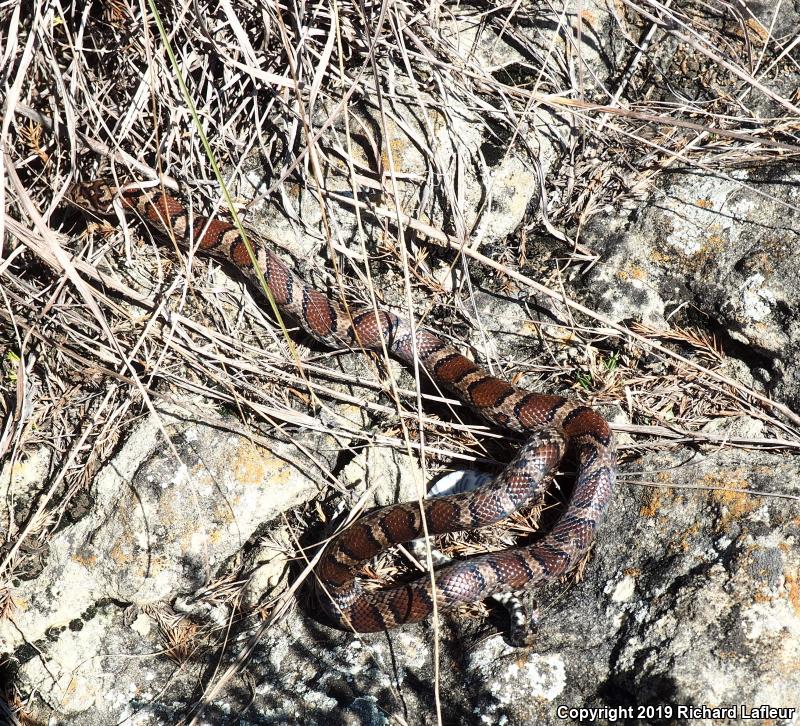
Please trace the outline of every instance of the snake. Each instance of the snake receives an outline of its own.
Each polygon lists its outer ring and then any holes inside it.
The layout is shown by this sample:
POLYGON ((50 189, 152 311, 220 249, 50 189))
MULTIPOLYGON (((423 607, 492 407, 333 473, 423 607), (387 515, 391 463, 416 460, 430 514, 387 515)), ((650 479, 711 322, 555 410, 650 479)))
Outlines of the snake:
POLYGON ((248 232, 245 240, 236 225, 219 215, 208 217, 197 213, 177 195, 158 187, 133 184, 118 186, 100 178, 74 184, 69 195, 72 202, 90 213, 108 217, 116 207, 133 213, 152 228, 182 245, 231 263, 260 290, 264 282, 280 312, 294 319, 305 332, 324 346, 386 351, 408 365, 418 365, 437 386, 450 391, 490 423, 527 437, 515 457, 500 473, 475 490, 383 507, 363 515, 331 537, 314 570, 321 594, 322 610, 332 625, 358 632, 375 632, 423 620, 437 611, 527 589, 562 578, 586 558, 611 500, 617 473, 615 440, 609 423, 594 409, 571 398, 529 391, 496 377, 434 333, 389 310, 372 307, 351 309, 312 286, 289 268, 264 239, 248 232), (564 509, 547 534, 531 544, 452 561, 429 575, 380 589, 370 588, 358 569, 385 549, 422 537, 476 529, 497 523, 522 507, 540 499, 568 451, 578 461, 575 482, 564 509))

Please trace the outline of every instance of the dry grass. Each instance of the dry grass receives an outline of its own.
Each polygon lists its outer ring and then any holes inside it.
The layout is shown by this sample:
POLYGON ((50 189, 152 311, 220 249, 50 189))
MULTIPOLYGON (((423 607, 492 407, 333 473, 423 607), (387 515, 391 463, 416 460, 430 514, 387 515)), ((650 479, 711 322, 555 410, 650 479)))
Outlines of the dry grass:
MULTIPOLYGON (((262 180, 258 196, 283 212, 297 231, 316 239, 336 273, 316 272, 331 288, 354 298, 399 301, 456 341, 473 322, 458 305, 473 273, 495 275, 497 289, 537 291, 561 299, 563 278, 550 266, 537 284, 520 268, 532 237, 550 232, 566 266, 581 270, 599 261, 580 234, 593 215, 641 203, 665 171, 677 165, 724 174, 739 168, 782 163, 800 153, 798 95, 781 80, 800 77, 796 53, 800 37, 777 37, 771 27, 729 4, 673 7, 650 0, 618 2, 606 33, 624 52, 612 58, 611 86, 592 76, 596 18, 588 7, 579 15, 529 4, 329 3, 303 5, 251 2, 152 4, 120 0, 89 3, 13 2, 0 3, 4 159, 0 283, 0 455, 12 468, 41 446, 50 452, 50 473, 40 489, 0 509, 0 613, 12 613, 13 579, 29 568, 65 515, 74 516, 79 498, 134 421, 164 400, 175 404, 191 393, 238 413, 243 428, 265 443, 272 432, 323 426, 308 409, 315 401, 360 403, 337 386, 341 377, 322 356, 298 345, 292 353, 251 292, 221 283, 205 260, 192 260, 191 277, 174 251, 140 243, 142 228, 89 227, 61 204, 69 183, 98 174, 164 179, 206 208, 220 205, 220 183, 235 190, 245 170, 257 167, 262 180), (437 139, 463 108, 475 112, 495 153, 514 154, 537 168, 541 125, 560 118, 559 165, 544 180, 541 214, 532 216, 518 237, 483 253, 470 244, 480 220, 465 219, 460 181, 437 139), (415 109, 421 122, 409 130, 420 162, 408 176, 392 143, 400 106, 415 109), (358 224, 384 230, 367 248, 329 256, 348 247, 337 230, 344 209, 360 214, 358 224), (300 194, 318 199, 321 222, 309 230, 296 211, 300 194), (442 272, 451 265, 460 287, 446 297, 442 272), (550 45, 537 26, 561 39, 550 45)), ((633 448, 711 440, 696 431, 718 416, 755 416, 765 422, 764 438, 727 444, 798 447, 798 419, 723 376, 724 351, 701 329, 627 331, 574 304, 564 315, 560 335, 541 329, 545 350, 558 351, 567 336, 572 353, 552 356, 547 367, 501 358, 495 365, 535 390, 567 390, 593 404, 621 406, 640 437, 633 448)), ((387 423, 377 440, 424 452, 430 465, 484 457, 485 431, 461 422, 458 402, 450 419, 421 413, 413 383, 391 387, 376 360, 376 378, 363 386, 392 393, 364 406, 387 423)), ((181 662, 193 652, 196 624, 159 617, 170 654, 181 662)), ((355 441, 366 434, 350 428, 331 431, 355 441)), ((208 686, 210 699, 232 671, 208 686)), ((212 407, 194 418, 216 420, 212 407)))

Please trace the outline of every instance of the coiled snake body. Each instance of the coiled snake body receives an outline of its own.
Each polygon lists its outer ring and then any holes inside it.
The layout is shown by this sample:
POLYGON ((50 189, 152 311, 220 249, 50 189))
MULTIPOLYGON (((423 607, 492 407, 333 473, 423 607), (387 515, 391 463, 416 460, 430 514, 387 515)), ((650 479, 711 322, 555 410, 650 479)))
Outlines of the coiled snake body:
MULTIPOLYGON (((347 310, 299 278, 257 238, 251 237, 255 260, 280 310, 291 315, 309 334, 325 345, 385 349, 408 364, 417 361, 435 382, 451 390, 489 421, 511 430, 531 434, 529 439, 506 469, 485 486, 474 491, 426 500, 422 505, 429 535, 470 529, 497 522, 540 495, 569 445, 578 455, 578 477, 565 511, 547 536, 530 546, 486 554, 450 564, 435 573, 435 591, 428 576, 390 589, 366 590, 355 573, 356 567, 392 544, 404 543, 423 535, 422 513, 418 502, 391 505, 362 517, 332 540, 315 570, 324 591, 323 606, 335 624, 364 633, 422 620, 432 613, 435 599, 439 610, 458 604, 482 600, 493 594, 522 589, 567 574, 586 554, 610 501, 616 476, 616 459, 612 433, 606 421, 593 410, 570 399, 526 391, 494 377, 432 333, 420 328, 413 334, 408 322, 389 311, 347 310)), ((179 199, 159 189, 117 188, 101 180, 75 185, 70 196, 77 205, 100 214, 110 214, 115 198, 159 231, 183 243, 230 262, 257 282, 258 276, 247 248, 235 227, 225 220, 192 214, 179 199)))

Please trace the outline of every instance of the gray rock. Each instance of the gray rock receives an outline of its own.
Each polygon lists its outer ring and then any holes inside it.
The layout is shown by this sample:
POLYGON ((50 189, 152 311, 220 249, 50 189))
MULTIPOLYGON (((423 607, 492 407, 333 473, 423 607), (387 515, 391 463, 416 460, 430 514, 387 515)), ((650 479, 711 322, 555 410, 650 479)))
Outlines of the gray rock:
MULTIPOLYGON (((0 620, 0 640, 9 653, 35 645, 37 655, 25 661, 21 682, 40 690, 53 708, 65 713, 102 709, 95 701, 104 687, 103 662, 90 657, 94 652, 128 652, 131 635, 121 624, 117 604, 143 607, 203 588, 222 571, 227 560, 237 554, 260 526, 317 493, 317 480, 312 474, 321 463, 301 458, 298 448, 288 442, 273 441, 269 451, 247 438, 195 423, 186 423, 162 411, 158 422, 152 417, 145 419, 95 480, 93 508, 79 522, 63 529, 50 540, 46 565, 35 579, 19 582, 14 592, 16 607, 12 621, 0 620), (165 444, 162 433, 169 433, 170 445, 165 444), (76 680, 76 667, 86 676, 76 680), (113 647, 125 643, 123 650, 113 647)), ((305 437, 308 448, 324 450, 324 438, 313 434, 305 437)), ((116 686, 135 689, 145 679, 124 684, 114 678, 116 686)))
POLYGON ((741 172, 735 178, 693 173, 674 174, 638 213, 625 218, 596 218, 587 235, 590 245, 609 260, 595 275, 597 301, 613 319, 621 320, 633 315, 652 326, 661 327, 674 311, 688 301, 709 320, 716 334, 729 337, 733 348, 752 368, 762 370, 760 383, 777 398, 790 403, 800 401, 800 347, 796 342, 800 333, 800 287, 794 250, 800 248, 800 214, 796 211, 791 190, 793 174, 777 172, 770 176, 741 172))

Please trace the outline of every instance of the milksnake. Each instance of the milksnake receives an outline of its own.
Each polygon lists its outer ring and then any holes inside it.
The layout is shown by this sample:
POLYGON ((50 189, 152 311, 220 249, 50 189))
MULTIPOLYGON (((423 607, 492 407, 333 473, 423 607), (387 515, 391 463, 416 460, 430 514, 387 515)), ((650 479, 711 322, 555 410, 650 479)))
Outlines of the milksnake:
MULTIPOLYGON (((422 620, 432 613, 435 599, 439 610, 557 579, 577 565, 586 554, 609 503, 616 477, 615 445, 609 424, 591 408, 566 398, 527 391, 494 377, 428 330, 413 330, 407 321, 391 312, 371 309, 348 310, 298 277, 259 238, 249 235, 256 263, 280 311, 293 317, 311 337, 328 346, 344 346, 387 351, 408 364, 418 363, 436 384, 452 391, 491 423, 530 436, 517 455, 503 471, 479 490, 389 506, 361 517, 331 541, 315 569, 323 593, 323 608, 335 625, 360 632, 372 632, 422 620), (429 576, 390 589, 366 589, 356 574, 358 566, 390 546, 423 536, 422 508, 431 535, 483 527, 499 521, 540 496, 569 446, 576 453, 578 464, 577 478, 566 509, 548 534, 531 546, 484 554, 450 564, 435 572, 435 593, 429 576)), ((158 188, 116 187, 102 180, 76 184, 69 195, 77 206, 107 216, 116 198, 162 234, 233 264, 260 287, 259 276, 236 227, 223 219, 194 214, 178 198, 158 188)))

